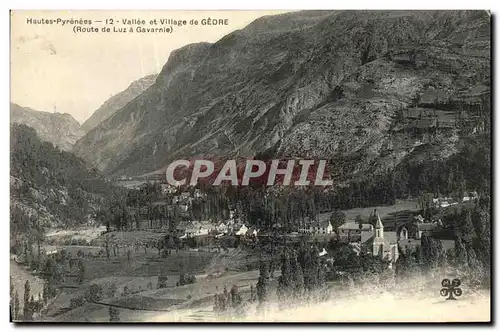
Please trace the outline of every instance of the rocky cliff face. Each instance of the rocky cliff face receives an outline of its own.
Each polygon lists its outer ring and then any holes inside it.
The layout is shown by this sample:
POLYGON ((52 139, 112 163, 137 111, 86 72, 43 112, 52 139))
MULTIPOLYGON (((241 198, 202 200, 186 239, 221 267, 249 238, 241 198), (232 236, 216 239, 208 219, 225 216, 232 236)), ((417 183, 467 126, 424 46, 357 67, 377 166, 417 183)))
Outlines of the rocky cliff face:
POLYGON ((37 111, 29 108, 25 108, 11 102, 10 107, 10 121, 11 123, 23 124, 33 128, 41 140, 49 142, 63 150, 70 151, 78 139, 83 136, 84 133, 79 124, 72 116, 66 113, 53 113, 37 111))
POLYGON ((142 93, 156 81, 157 74, 150 75, 133 82, 123 91, 113 96, 105 102, 93 113, 91 117, 82 124, 82 129, 87 132, 112 115, 117 111, 122 108, 128 103, 142 93))
POLYGON ((300 12, 260 18, 242 30, 231 33, 214 44, 204 43, 188 45, 173 52, 154 85, 85 135, 75 146, 75 153, 107 174, 142 174, 164 168, 171 160, 196 156, 216 156, 220 157, 249 156, 266 151, 278 156, 327 158, 332 161, 337 172, 342 175, 371 174, 389 169, 404 161, 431 158, 444 158, 456 152, 456 145, 463 134, 486 130, 489 117, 490 65, 490 17, 485 11, 405 12, 344 11, 340 12, 300 12))

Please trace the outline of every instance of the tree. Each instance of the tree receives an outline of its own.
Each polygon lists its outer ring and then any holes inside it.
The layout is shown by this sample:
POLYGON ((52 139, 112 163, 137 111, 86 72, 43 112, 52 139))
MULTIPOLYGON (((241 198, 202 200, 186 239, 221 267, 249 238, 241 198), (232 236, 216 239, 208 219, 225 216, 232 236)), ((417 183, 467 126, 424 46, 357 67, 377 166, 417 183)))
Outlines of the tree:
POLYGON ((256 300, 256 291, 254 286, 252 285, 251 284, 250 291, 250 302, 255 302, 256 300))
POLYGON ((299 264, 297 260, 297 257, 294 253, 291 258, 291 265, 293 273, 293 288, 292 295, 294 299, 301 299, 304 293, 304 278, 302 268, 300 264, 299 264))
POLYGON ((31 320, 33 312, 32 314, 30 303, 30 292, 31 290, 29 280, 26 280, 25 286, 24 289, 24 300, 23 315, 25 320, 31 320))
POLYGON ((347 218, 346 219, 346 215, 344 212, 337 210, 336 210, 331 214, 330 218, 330 222, 332 226, 334 231, 337 232, 339 226, 340 226, 346 222, 347 218))
POLYGON ((294 272, 292 266, 291 252, 285 247, 282 254, 281 259, 281 275, 278 279, 278 283, 277 294, 280 301, 283 304, 287 303, 293 295, 293 291, 295 286, 294 283, 294 278, 293 274, 294 272))
POLYGON ((242 302, 241 295, 239 294, 237 285, 233 285, 230 291, 231 301, 231 302, 233 309, 237 309, 241 304, 242 302))
POLYGON ((269 272, 269 265, 267 261, 263 260, 260 261, 259 278, 256 287, 257 295, 259 302, 259 308, 263 308, 268 300, 270 283, 269 272))
POLYGON ((13 308, 14 312, 13 319, 17 320, 19 318, 20 306, 19 296, 17 291, 16 289, 14 296, 14 306, 13 308))
POLYGON ((118 309, 117 309, 113 307, 109 307, 108 311, 109 315, 109 321, 112 322, 116 322, 120 321, 120 317, 118 309))
POLYGON ((48 282, 46 282, 45 284, 44 282, 43 289, 43 301, 46 305, 49 299, 49 293, 48 286, 48 282))
POLYGON ((357 215, 355 219, 355 223, 358 224, 360 229, 361 229, 364 222, 365 222, 364 218, 360 215, 357 215))
POLYGON ((107 293, 108 297, 112 297, 111 298, 115 296, 117 291, 117 287, 115 283, 112 283, 109 288, 107 293))
POLYGON ((88 302, 99 302, 102 297, 102 288, 100 285, 96 284, 92 284, 87 290, 85 293, 85 297, 88 302))
POLYGON ((440 241, 436 240, 424 233, 421 238, 422 256, 423 263, 426 268, 430 270, 442 265, 444 256, 442 245, 440 241))
POLYGON ((158 277, 157 288, 159 289, 168 287, 166 283, 168 279, 167 276, 161 275, 159 275, 158 277))
POLYGON ((78 262, 78 274, 77 279, 79 283, 83 282, 85 273, 85 267, 84 262, 80 259, 78 262))
POLYGON ((12 276, 10 276, 10 305, 11 319, 14 319, 11 317, 14 317, 14 298, 15 288, 13 282, 12 276))
POLYGON ((460 237, 456 237, 455 240, 455 258, 454 262, 458 267, 462 266, 466 266, 468 261, 466 248, 463 242, 460 237))

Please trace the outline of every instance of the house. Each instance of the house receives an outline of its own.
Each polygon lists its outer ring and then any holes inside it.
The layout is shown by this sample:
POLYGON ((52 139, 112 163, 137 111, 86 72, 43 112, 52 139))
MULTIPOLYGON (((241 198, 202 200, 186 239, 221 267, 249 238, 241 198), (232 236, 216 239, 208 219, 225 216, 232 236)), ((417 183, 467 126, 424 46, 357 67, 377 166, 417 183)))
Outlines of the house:
POLYGON ((333 227, 328 219, 320 222, 313 222, 308 225, 310 226, 303 226, 298 229, 299 233, 312 234, 331 234, 333 231, 333 227))
POLYGON ((260 230, 256 229, 258 228, 252 227, 247 230, 246 235, 249 236, 257 237, 258 231, 260 230))
POLYGON ((197 198, 202 198, 206 197, 206 194, 200 191, 202 190, 198 189, 195 189, 194 193, 194 197, 197 198))
POLYGON ((438 226, 438 222, 417 223, 413 222, 409 222, 402 225, 398 227, 397 232, 396 231, 398 240, 413 238, 414 239, 420 239, 423 233, 431 235, 438 226))
POLYGON ((215 230, 220 233, 226 234, 228 231, 228 226, 224 223, 223 222, 219 223, 219 224, 215 226, 215 230))
POLYGON ((238 229, 238 231, 234 234, 237 235, 246 235, 246 234, 248 230, 248 229, 245 225, 241 225, 238 229))
POLYGON ((347 222, 342 225, 338 227, 338 235, 340 240, 346 242, 365 241, 373 235, 373 225, 369 224, 360 224, 353 222, 347 222))
MULTIPOLYGON (((416 251, 416 248, 421 246, 421 239, 400 239, 398 243, 399 247, 404 254, 408 251, 412 252, 416 251)), ((437 239, 441 242, 443 249, 443 251, 446 252, 449 250, 454 250, 455 246, 455 241, 453 240, 437 239)))
POLYGON ((185 233, 187 237, 194 237, 199 236, 208 235, 212 227, 208 222, 204 221, 194 221, 190 223, 186 226, 185 233))
POLYGON ((390 264, 389 267, 392 268, 392 264, 397 261, 399 256, 397 240, 396 232, 389 232, 386 234, 384 234, 384 227, 379 215, 375 210, 376 223, 373 234, 366 242, 362 243, 362 250, 363 252, 389 260, 390 264))
POLYGON ((477 192, 473 191, 474 192, 469 192, 464 195, 462 199, 462 202, 472 201, 477 199, 478 197, 478 196, 477 192))
POLYGON ((177 188, 168 184, 160 184, 162 194, 172 194, 176 192, 177 190, 177 188))
POLYGON ((433 203, 435 207, 447 207, 458 204, 458 202, 453 199, 448 197, 443 197, 445 198, 435 198, 433 199, 433 203))

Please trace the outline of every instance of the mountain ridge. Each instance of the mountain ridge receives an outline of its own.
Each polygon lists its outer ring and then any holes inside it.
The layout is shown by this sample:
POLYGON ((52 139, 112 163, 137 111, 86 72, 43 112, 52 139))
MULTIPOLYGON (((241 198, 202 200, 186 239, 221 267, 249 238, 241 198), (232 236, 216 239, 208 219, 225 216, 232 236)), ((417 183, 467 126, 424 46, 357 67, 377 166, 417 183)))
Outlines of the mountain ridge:
POLYGON ((24 124, 35 129, 40 139, 51 143, 65 151, 71 151, 77 140, 85 134, 77 120, 67 113, 51 113, 42 111, 38 111, 27 107, 22 107, 14 103, 10 103, 10 122, 13 123, 24 124))
MULTIPOLYGON (((488 14, 480 11, 372 12, 339 11, 328 13, 295 12, 257 19, 244 29, 232 32, 215 43, 191 44, 172 52, 154 84, 146 91, 83 137, 75 147, 75 153, 107 174, 142 174, 162 169, 173 159, 215 155, 220 157, 251 156, 271 149, 278 156, 320 157, 351 163, 356 159, 355 172, 380 172, 386 170, 384 163, 392 160, 390 167, 394 167, 415 151, 415 144, 431 145, 436 139, 445 153, 437 157, 444 158, 454 153, 460 132, 456 127, 456 115, 444 110, 441 104, 463 101, 468 90, 480 85, 486 86, 485 95, 489 95, 490 20, 488 14), (436 134, 429 135, 433 128, 422 128, 417 136, 410 128, 413 120, 397 118, 402 111, 419 109, 423 105, 448 121, 436 134), (430 103, 418 102, 425 98, 432 99, 430 103), (280 21, 289 22, 285 27, 280 21)), ((473 103, 484 101, 478 96, 473 103)))
POLYGON ((82 129, 86 132, 88 132, 112 115, 117 111, 122 108, 129 102, 142 93, 154 83, 158 74, 152 74, 139 79, 128 85, 126 89, 112 96, 101 105, 82 125, 82 129))

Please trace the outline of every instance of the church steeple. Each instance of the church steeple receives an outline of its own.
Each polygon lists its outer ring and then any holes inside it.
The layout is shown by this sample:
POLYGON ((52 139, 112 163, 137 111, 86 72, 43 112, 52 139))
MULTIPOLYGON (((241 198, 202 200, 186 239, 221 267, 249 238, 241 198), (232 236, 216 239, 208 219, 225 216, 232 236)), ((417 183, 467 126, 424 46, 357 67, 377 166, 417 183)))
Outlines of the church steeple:
POLYGON ((384 227, 382 223, 381 219, 376 209, 374 211, 374 215, 376 219, 375 232, 375 237, 383 238, 384 227))

